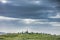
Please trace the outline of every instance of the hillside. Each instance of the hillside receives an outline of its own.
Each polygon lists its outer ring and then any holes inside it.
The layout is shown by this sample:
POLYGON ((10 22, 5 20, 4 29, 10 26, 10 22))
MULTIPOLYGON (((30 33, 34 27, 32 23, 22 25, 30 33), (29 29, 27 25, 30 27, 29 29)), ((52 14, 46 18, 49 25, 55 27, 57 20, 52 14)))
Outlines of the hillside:
POLYGON ((60 36, 47 34, 41 33, 7 33, 9 34, 1 35, 0 34, 0 39, 3 40, 60 40, 60 36))

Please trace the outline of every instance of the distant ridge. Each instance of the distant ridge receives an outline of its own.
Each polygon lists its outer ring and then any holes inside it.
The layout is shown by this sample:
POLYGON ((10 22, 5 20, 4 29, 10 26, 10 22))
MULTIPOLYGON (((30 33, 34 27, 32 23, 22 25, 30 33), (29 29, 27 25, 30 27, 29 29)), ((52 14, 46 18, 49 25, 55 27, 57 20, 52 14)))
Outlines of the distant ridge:
POLYGON ((5 34, 7 33, 4 32, 0 32, 0 35, 5 34))

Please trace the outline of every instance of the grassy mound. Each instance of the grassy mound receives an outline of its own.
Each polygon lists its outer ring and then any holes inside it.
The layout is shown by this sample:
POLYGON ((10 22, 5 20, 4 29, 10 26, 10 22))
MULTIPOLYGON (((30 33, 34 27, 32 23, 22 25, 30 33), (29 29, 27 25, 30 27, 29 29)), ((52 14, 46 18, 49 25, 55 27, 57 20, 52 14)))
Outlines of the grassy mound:
POLYGON ((57 36, 58 35, 53 35, 40 33, 8 33, 10 34, 0 35, 0 40, 60 40, 60 36, 59 35, 57 36))

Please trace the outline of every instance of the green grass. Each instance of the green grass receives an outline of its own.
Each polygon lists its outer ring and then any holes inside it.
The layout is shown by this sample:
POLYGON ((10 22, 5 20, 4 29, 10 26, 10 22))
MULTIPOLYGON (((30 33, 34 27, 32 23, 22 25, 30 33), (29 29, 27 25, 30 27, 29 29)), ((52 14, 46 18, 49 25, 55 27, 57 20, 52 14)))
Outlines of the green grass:
POLYGON ((0 40, 60 40, 60 36, 58 35, 53 35, 40 33, 22 33, 24 34, 20 33, 21 34, 17 33, 14 33, 10 34, 0 35, 0 40))

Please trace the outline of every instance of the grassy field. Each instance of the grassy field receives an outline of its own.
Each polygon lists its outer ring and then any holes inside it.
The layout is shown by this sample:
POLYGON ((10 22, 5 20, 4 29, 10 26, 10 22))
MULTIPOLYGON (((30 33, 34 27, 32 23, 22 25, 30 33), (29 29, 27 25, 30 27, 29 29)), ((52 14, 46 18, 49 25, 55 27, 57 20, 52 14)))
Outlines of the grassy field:
POLYGON ((0 40, 60 40, 60 36, 58 35, 53 35, 41 33, 7 33, 9 34, 1 35, 0 36, 0 40))

